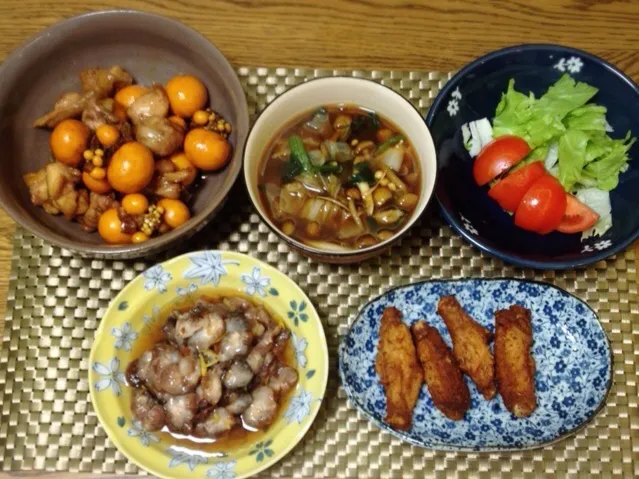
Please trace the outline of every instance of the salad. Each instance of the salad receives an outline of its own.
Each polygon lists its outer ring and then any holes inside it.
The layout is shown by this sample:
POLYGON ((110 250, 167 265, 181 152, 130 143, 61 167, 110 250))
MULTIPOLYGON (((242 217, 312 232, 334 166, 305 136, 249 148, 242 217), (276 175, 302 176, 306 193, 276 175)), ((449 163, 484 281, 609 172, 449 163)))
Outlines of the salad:
POLYGON ((521 228, 541 234, 557 231, 564 233, 582 233, 582 239, 594 235, 603 235, 612 225, 610 193, 618 185, 619 175, 628 169, 628 152, 636 139, 628 132, 624 138, 614 139, 608 134, 613 132, 606 119, 606 107, 589 102, 599 90, 585 83, 576 81, 566 73, 537 100, 532 92, 527 95, 515 90, 515 82, 512 78, 498 105, 493 119, 484 118, 462 125, 462 133, 465 146, 474 159, 473 170, 474 179, 479 186, 489 185, 488 195, 499 203, 502 208, 513 215, 515 224, 521 228))

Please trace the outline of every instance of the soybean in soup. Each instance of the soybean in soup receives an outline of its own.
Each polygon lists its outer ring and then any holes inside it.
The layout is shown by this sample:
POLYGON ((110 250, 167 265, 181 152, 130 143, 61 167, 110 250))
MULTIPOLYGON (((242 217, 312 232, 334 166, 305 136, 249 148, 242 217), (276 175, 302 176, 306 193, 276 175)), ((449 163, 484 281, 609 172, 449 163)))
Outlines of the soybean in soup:
POLYGON ((261 163, 258 181, 263 203, 271 219, 284 234, 312 247, 325 250, 339 251, 368 247, 391 238, 400 230, 412 216, 420 197, 420 178, 419 161, 408 138, 390 122, 375 113, 353 105, 323 106, 297 118, 282 129, 272 140, 261 163))

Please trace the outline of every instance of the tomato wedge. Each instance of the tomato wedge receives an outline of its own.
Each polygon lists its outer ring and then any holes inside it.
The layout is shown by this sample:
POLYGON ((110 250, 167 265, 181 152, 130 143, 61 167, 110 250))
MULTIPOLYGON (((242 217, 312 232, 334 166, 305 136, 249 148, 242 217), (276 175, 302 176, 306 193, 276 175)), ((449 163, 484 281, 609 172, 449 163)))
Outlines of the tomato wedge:
POLYGON ((523 229, 541 234, 546 234, 552 232, 558 227, 562 220, 566 211, 567 200, 565 191, 557 179, 550 175, 546 174, 536 180, 525 194, 515 213, 515 224, 523 229))
POLYGON ((567 199, 566 210, 563 218, 556 230, 566 234, 582 232, 592 227, 599 220, 599 216, 596 212, 573 196, 574 195, 566 194, 567 199))
POLYGON ((524 196, 534 182, 539 178, 545 175, 546 171, 542 162, 535 162, 516 170, 500 180, 489 190, 488 195, 499 203, 504 210, 511 212, 515 212, 524 196))
POLYGON ((525 140, 519 137, 511 135, 505 135, 495 139, 486 145, 481 151, 477 157, 473 165, 473 175, 476 182, 479 186, 483 186, 514 165, 524 158, 531 150, 529 146, 525 140))

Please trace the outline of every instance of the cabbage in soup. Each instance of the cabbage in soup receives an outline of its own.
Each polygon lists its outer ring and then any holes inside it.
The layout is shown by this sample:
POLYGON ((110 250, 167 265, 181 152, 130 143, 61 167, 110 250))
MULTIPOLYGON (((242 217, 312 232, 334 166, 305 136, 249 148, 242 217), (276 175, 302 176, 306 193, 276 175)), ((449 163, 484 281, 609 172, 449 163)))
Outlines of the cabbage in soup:
POLYGON ((258 181, 262 201, 270 218, 284 234, 312 247, 334 251, 364 248, 389 239, 405 225, 412 215, 420 197, 420 180, 419 161, 407 137, 391 123, 373 112, 352 105, 324 106, 298 118, 281 130, 272 140, 261 163, 258 181))

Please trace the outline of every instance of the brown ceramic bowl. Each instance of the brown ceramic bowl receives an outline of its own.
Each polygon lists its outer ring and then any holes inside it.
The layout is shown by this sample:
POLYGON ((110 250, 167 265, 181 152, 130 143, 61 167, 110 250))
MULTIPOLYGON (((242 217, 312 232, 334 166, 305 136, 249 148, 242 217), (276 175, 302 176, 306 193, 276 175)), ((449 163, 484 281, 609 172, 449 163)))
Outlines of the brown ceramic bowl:
POLYGON ((246 144, 244 156, 244 175, 250 197, 262 220, 284 241, 299 252, 316 260, 331 263, 352 263, 362 261, 385 252, 409 230, 424 211, 432 197, 437 171, 435 150, 430 132, 419 112, 410 102, 398 93, 376 82, 360 78, 342 77, 330 77, 312 80, 287 90, 264 109, 253 126, 246 144), (396 125, 410 139, 419 160, 421 177, 420 182, 420 199, 411 217, 391 238, 363 249, 317 249, 284 234, 270 217, 259 191, 259 174, 265 152, 272 139, 282 128, 300 115, 314 111, 321 105, 353 104, 376 112, 396 125))
POLYGON ((115 10, 91 13, 75 17, 49 27, 12 53, 0 67, 0 142, 4 148, 0 165, 0 204, 15 221, 33 233, 54 244, 87 256, 130 258, 155 253, 189 237, 203 227, 221 207, 241 168, 241 155, 248 132, 248 109, 241 85, 232 67, 219 50, 200 34, 179 22, 156 15, 134 11, 115 10), (50 110, 59 95, 66 91, 80 90, 79 72, 85 68, 99 66, 106 67, 117 64, 131 73, 137 84, 164 83, 178 73, 190 73, 201 79, 208 89, 210 106, 224 116, 234 127, 230 140, 234 150, 230 164, 222 171, 207 175, 199 185, 190 203, 192 218, 184 225, 166 234, 137 245, 111 246, 105 244, 97 233, 85 233, 77 223, 47 214, 42 208, 32 206, 22 175, 43 166, 49 158, 49 130, 31 128, 36 118, 50 110))

